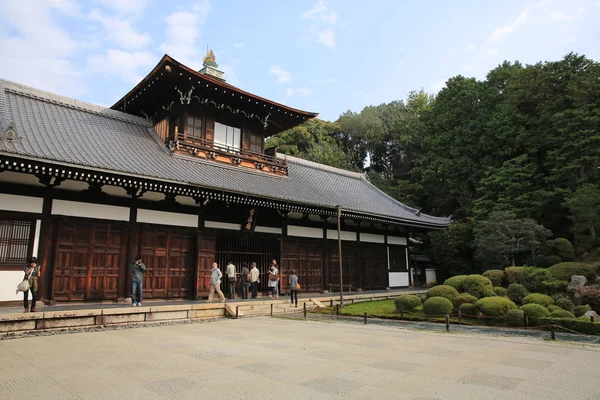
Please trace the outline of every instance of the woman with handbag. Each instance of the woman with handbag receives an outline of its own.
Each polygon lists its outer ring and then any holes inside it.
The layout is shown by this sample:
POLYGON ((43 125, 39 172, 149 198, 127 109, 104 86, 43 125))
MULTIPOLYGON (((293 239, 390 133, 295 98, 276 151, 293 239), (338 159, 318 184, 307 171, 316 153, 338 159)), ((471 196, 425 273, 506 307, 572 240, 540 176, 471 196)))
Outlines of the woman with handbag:
POLYGON ((33 312, 37 312, 36 308, 36 304, 38 287, 38 277, 41 276, 41 268, 36 257, 32 257, 29 261, 29 264, 24 267, 24 271, 25 275, 24 279, 28 279, 29 285, 29 289, 24 291, 24 299, 23 303, 24 307, 24 313, 33 312), (29 291, 32 296, 31 309, 29 308, 29 304, 28 299, 29 291))
POLYGON ((289 284, 291 300, 291 304, 295 304, 296 308, 298 304, 298 291, 300 287, 299 283, 298 282, 298 277, 296 274, 295 270, 290 270, 289 280, 289 284))
POLYGON ((250 271, 246 262, 243 262, 242 265, 240 276, 242 288, 242 299, 248 299, 249 285, 250 287, 251 282, 251 278, 250 271))
POLYGON ((268 297, 271 299, 278 299, 278 293, 279 273, 277 267, 277 261, 273 260, 271 265, 270 268, 269 275, 268 288, 272 291, 272 295, 268 297))

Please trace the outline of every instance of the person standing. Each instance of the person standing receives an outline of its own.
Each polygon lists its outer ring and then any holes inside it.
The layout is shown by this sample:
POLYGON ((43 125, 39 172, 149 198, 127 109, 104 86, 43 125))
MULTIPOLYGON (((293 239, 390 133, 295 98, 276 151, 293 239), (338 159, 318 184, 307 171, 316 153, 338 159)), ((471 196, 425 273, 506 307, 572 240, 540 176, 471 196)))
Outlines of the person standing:
POLYGON ((41 276, 41 268, 36 257, 31 257, 29 260, 29 264, 24 267, 24 271, 25 275, 24 279, 28 279, 29 285, 29 290, 23 292, 24 294, 24 299, 23 303, 24 307, 24 313, 33 312, 37 312, 36 307, 37 296, 38 286, 38 277, 41 276), (28 298, 29 292, 31 292, 32 297, 31 306, 30 310, 29 305, 28 298))
POLYGON ((143 283, 143 274, 146 269, 146 267, 142 260, 141 256, 137 256, 134 261, 129 268, 131 270, 132 278, 132 286, 131 297, 133 306, 141 306, 142 301, 143 283))
POLYGON ((269 275, 269 279, 268 286, 271 290, 272 294, 269 298, 274 299, 278 299, 278 290, 279 276, 279 272, 277 266, 277 262, 274 258, 270 267, 269 275))
POLYGON ((289 278, 289 282, 291 301, 293 305, 295 301, 296 308, 297 307, 298 301, 298 277, 296 274, 295 270, 291 270, 290 273, 289 278))
POLYGON ((236 274, 236 272, 235 265, 230 261, 228 261, 228 264, 226 268, 226 273, 228 280, 228 287, 230 299, 234 299, 235 297, 236 274))
POLYGON ((251 278, 252 298, 257 298, 257 289, 259 281, 259 275, 260 275, 259 271, 255 262, 254 261, 251 265, 251 267, 252 267, 250 271, 251 278))
POLYGON ((240 276, 241 283, 242 289, 242 299, 248 299, 248 295, 249 287, 251 283, 251 279, 250 272, 248 266, 248 265, 245 261, 242 265, 240 276))
POLYGON ((207 302, 211 303, 215 290, 220 297, 222 302, 226 302, 226 299, 220 288, 221 280, 223 275, 219 268, 218 269, 218 265, 215 261, 212 265, 211 275, 210 288, 207 302))

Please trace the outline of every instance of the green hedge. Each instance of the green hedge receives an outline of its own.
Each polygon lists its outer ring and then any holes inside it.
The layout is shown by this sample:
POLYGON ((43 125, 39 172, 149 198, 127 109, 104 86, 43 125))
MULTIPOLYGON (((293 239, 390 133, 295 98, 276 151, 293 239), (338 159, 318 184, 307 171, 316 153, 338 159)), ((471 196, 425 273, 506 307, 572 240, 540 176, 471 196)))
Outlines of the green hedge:
POLYGON ((516 304, 507 298, 501 297, 491 297, 480 299, 475 305, 477 310, 483 314, 487 316, 501 316, 505 315, 508 310, 517 309, 516 304))
POLYGON ((505 278, 505 272, 502 270, 487 270, 489 271, 485 271, 482 275, 487 278, 491 281, 493 286, 501 286, 505 278))
MULTIPOLYGON (((529 320, 530 325, 535 326, 557 325, 579 333, 600 336, 600 323, 596 322, 592 323, 592 322, 581 321, 574 319, 552 318, 541 318, 537 319, 535 318, 529 320)), ((562 331, 559 329, 554 329, 559 333, 562 331)))
POLYGON ((505 320, 507 325, 513 327, 519 327, 524 326, 524 312, 521 310, 517 309, 508 310, 505 316, 505 320))
POLYGON ((414 295, 403 295, 395 300, 395 304, 396 310, 401 311, 408 311, 410 312, 416 310, 414 309, 422 305, 420 298, 414 295))
POLYGON ((499 287, 494 287, 493 290, 497 296, 506 297, 507 295, 507 289, 506 289, 502 287, 498 286, 499 287))
POLYGON ((454 298, 453 303, 455 309, 458 310, 462 304, 475 304, 478 300, 477 298, 467 293, 462 293, 458 295, 458 296, 454 298))
POLYGON ((458 291, 454 287, 447 285, 439 285, 433 287, 426 292, 427 299, 435 297, 444 297, 451 301, 457 296, 459 295, 458 291))
POLYGON ((578 317, 583 316, 586 312, 591 311, 591 307, 588 305, 581 305, 583 306, 578 306, 574 307, 574 311, 573 312, 576 317, 578 317))
POLYGON ((563 309, 556 305, 551 305, 547 307, 547 310, 552 313, 552 312, 557 310, 561 310, 563 309))
POLYGON ((508 286, 507 290, 507 294, 508 298, 517 304, 523 304, 523 300, 528 294, 527 290, 526 289, 522 284, 517 283, 513 283, 508 286))
POLYGON ((466 277, 463 282, 464 291, 478 298, 484 297, 489 292, 493 292, 493 286, 491 281, 487 278, 482 275, 473 274, 466 277))
POLYGON ((524 267, 523 271, 520 278, 520 283, 524 285, 529 292, 543 292, 545 288, 542 282, 547 281, 553 280, 553 276, 550 273, 548 269, 539 268, 533 267, 524 267))
POLYGON ((550 296, 538 293, 532 293, 527 296, 523 299, 523 303, 526 304, 538 304, 544 307, 547 307, 554 304, 554 300, 550 296))
POLYGON ((550 317, 555 318, 568 318, 573 319, 576 317, 570 312, 565 310, 559 309, 560 310, 555 310, 551 312, 550 313, 550 317))
POLYGON ((593 266, 588 264, 575 262, 562 262, 564 263, 557 264, 547 269, 555 280, 570 281, 572 275, 581 275, 585 276, 588 282, 593 282, 596 278, 596 272, 593 266))
POLYGON ((463 314, 471 315, 472 316, 476 316, 478 315, 475 304, 469 303, 464 303, 459 307, 459 311, 463 314))
POLYGON ((572 301, 570 299, 566 298, 561 298, 556 300, 556 305, 562 309, 568 311, 572 313, 574 310, 574 305, 572 301))
POLYGON ((509 284, 516 283, 522 283, 521 281, 521 277, 524 270, 524 267, 520 267, 514 266, 516 267, 509 267, 505 268, 505 273, 506 279, 509 284))
POLYGON ((575 319, 578 321, 588 322, 592 322, 590 317, 582 315, 580 316, 579 316, 575 319))
POLYGON ((457 291, 462 292, 463 292, 463 283, 464 281, 467 277, 467 275, 458 275, 447 279, 444 283, 444 285, 446 285, 454 287, 457 291))
POLYGON ((444 297, 432 297, 427 299, 423 305, 423 310, 425 314, 430 315, 446 315, 452 313, 453 309, 453 304, 448 298, 444 297))
POLYGON ((548 281, 546 280, 541 282, 541 286, 542 286, 544 292, 548 294, 553 294, 563 292, 565 292, 567 287, 569 283, 568 281, 560 280, 552 280, 548 281))
POLYGON ((521 309, 524 313, 530 317, 547 317, 551 314, 550 313, 544 306, 537 304, 526 304, 521 307, 521 309))
POLYGON ((558 238, 553 241, 554 246, 557 256, 561 258, 562 261, 574 261, 575 257, 575 252, 572 243, 568 239, 562 238, 558 238))

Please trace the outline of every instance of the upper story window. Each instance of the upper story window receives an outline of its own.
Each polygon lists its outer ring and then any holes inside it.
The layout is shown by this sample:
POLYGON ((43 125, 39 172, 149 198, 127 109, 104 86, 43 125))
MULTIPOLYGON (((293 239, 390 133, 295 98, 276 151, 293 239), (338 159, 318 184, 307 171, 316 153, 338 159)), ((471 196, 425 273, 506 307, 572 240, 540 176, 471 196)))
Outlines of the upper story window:
POLYGON ((198 117, 191 116, 187 116, 186 123, 185 132, 187 136, 192 136, 197 138, 201 138, 202 136, 202 118, 198 117))
POLYGON ((215 121, 214 139, 214 143, 229 147, 229 148, 238 149, 238 151, 241 147, 241 129, 229 126, 216 122, 215 121))

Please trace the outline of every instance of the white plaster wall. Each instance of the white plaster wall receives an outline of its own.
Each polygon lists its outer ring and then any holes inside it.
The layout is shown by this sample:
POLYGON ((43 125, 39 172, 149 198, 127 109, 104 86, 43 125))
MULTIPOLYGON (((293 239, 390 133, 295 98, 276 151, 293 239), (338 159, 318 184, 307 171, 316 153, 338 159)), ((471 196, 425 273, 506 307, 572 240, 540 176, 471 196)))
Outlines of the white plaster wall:
MULTIPOLYGON (((340 232, 341 240, 344 241, 356 241, 357 237, 356 232, 342 231, 340 232)), ((327 239, 338 240, 338 230, 328 229, 327 232, 327 239)))
POLYGON ((34 241, 32 252, 32 256, 38 257, 39 242, 40 240, 41 224, 41 220, 37 219, 36 222, 35 230, 34 241))
POLYGON ((222 229, 229 230, 233 230, 240 231, 241 229, 241 224, 227 223, 215 221, 205 221, 204 226, 207 228, 222 229))
POLYGON ((196 227, 198 226, 198 216, 191 214, 185 214, 159 211, 142 209, 138 209, 137 216, 137 222, 144 223, 148 223, 173 226, 196 227))
POLYGON ((287 229, 288 236, 304 237, 313 238, 323 238, 323 230, 318 228, 305 227, 289 225, 287 229))
POLYGON ((437 277, 436 270, 434 269, 426 269, 426 282, 428 285, 432 284, 433 285, 437 284, 437 277))
POLYGON ((125 207, 88 203, 60 200, 54 200, 52 207, 52 215, 60 215, 110 220, 129 221, 129 208, 125 207))
POLYGON ((0 194, 0 209, 4 210, 22 212, 41 213, 43 204, 43 198, 8 194, 0 194))
POLYGON ((403 237, 388 236, 387 238, 387 242, 388 244, 399 245, 407 245, 407 239, 403 237))
POLYGON ((15 294, 16 287, 23 279, 24 275, 23 271, 0 271, 0 301, 8 301, 23 300, 23 293, 21 292, 15 294))
POLYGON ((361 233, 360 236, 360 241, 362 242, 381 243, 385 243, 385 239, 384 235, 374 234, 365 233, 361 233))
POLYGON ((282 229, 280 228, 273 227, 255 226, 254 232, 264 233, 281 234, 282 234, 282 229))
POLYGON ((407 272, 390 272, 389 275, 389 286, 392 287, 405 287, 409 286, 409 273, 407 272))

